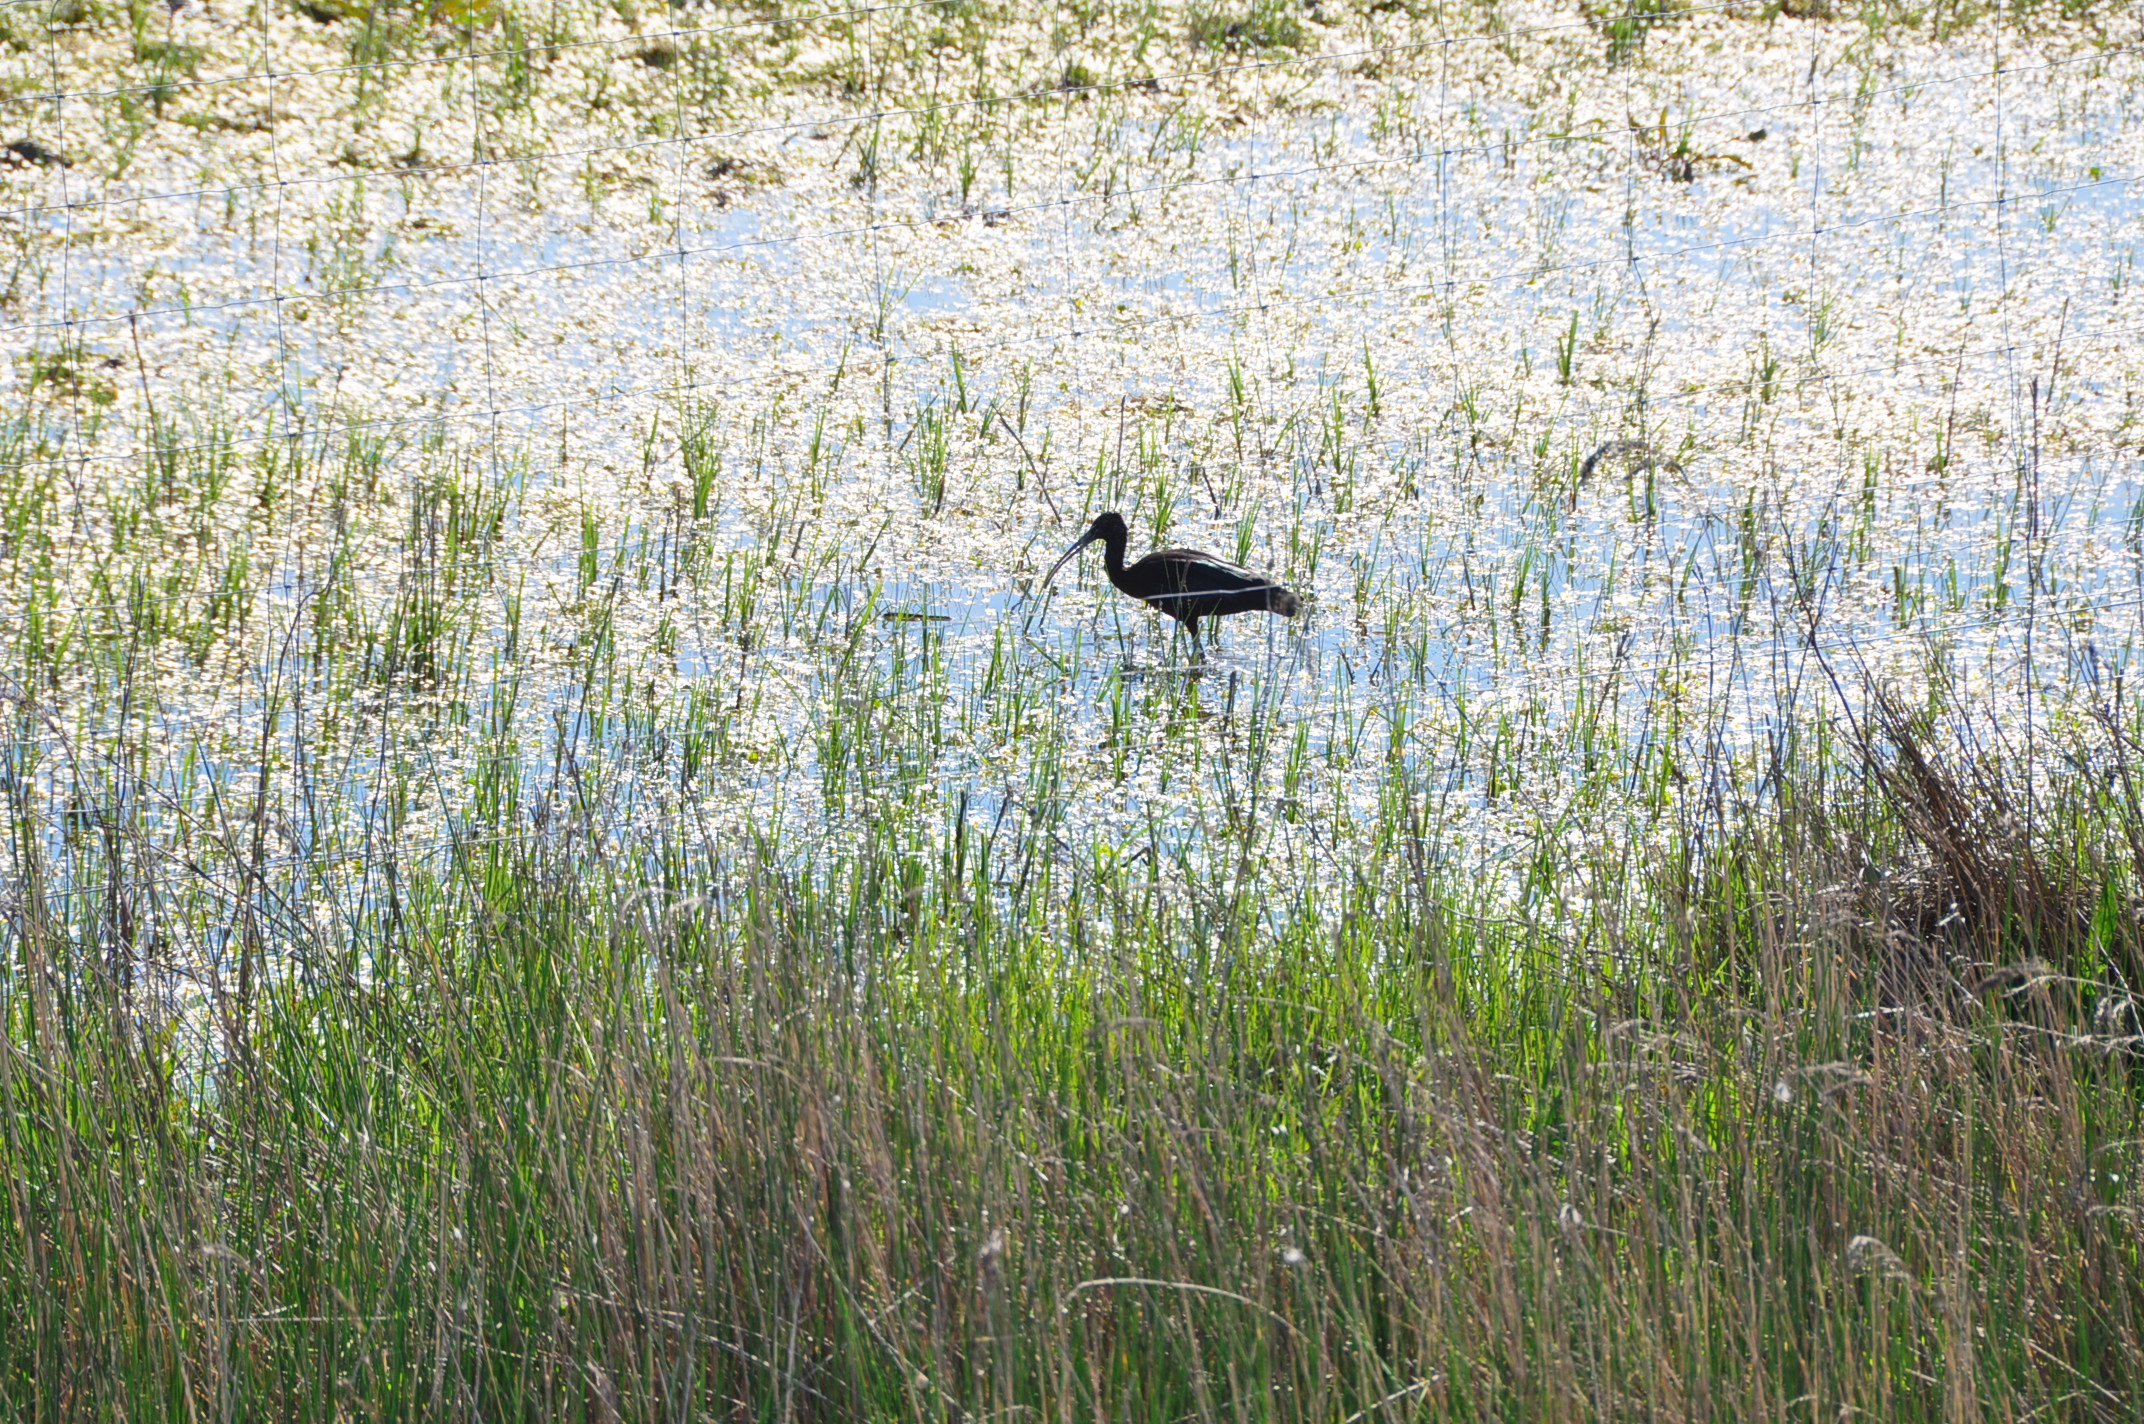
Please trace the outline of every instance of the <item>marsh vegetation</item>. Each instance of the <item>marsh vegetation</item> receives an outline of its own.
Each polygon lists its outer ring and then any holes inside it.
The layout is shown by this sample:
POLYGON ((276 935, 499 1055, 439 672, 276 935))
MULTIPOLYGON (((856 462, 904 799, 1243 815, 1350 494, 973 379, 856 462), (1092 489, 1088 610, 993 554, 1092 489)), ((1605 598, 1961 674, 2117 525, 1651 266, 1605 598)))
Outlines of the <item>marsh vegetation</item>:
POLYGON ((0 1402, 33 1419, 2139 1419, 2144 1389, 2144 707, 2136 688, 2144 532, 2135 273, 2144 34, 2127 6, 1237 4, 749 6, 58 3, 4 11, 0 479, 5 938, 0 947, 0 1402), (1301 592, 1302 617, 1235 619, 1201 661, 1168 622, 1052 559, 1111 508, 1139 547, 1201 546, 1301 592))

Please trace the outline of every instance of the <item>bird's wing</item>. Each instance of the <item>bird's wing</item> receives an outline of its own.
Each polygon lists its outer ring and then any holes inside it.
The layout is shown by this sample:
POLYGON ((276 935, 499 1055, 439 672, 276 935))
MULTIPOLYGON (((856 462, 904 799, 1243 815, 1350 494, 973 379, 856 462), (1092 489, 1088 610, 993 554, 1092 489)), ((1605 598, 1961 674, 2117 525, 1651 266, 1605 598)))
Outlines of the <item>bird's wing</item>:
POLYGON ((1168 570, 1170 587, 1190 593, 1206 594, 1250 591, 1278 586, 1268 577, 1254 573, 1237 564, 1201 550, 1174 548, 1157 551, 1148 557, 1168 570))

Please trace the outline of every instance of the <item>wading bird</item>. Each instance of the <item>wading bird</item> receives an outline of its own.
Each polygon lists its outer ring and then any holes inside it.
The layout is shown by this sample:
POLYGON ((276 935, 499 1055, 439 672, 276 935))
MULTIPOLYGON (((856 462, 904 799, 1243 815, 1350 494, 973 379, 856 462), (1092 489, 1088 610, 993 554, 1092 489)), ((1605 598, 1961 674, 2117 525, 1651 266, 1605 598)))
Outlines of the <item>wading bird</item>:
POLYGON ((1177 548, 1154 551, 1127 567, 1124 561, 1128 538, 1127 525, 1119 512, 1106 512, 1097 516, 1086 532, 1062 556, 1043 579, 1044 584, 1088 545, 1098 542, 1105 544, 1107 574, 1117 590, 1143 601, 1184 624, 1199 652, 1199 619, 1262 610, 1292 617, 1302 608, 1299 597, 1284 586, 1207 552, 1177 548))

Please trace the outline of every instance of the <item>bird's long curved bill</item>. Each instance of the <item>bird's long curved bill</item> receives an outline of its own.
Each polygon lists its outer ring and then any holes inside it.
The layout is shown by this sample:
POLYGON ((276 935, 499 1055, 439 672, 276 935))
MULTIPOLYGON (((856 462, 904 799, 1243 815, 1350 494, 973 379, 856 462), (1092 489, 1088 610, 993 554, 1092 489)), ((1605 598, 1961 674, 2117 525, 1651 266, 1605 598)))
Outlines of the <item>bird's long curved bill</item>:
POLYGON ((1089 533, 1074 543, 1056 562, 1041 581, 1042 585, 1047 585, 1061 569, 1086 547, 1097 539, 1098 535, 1089 533))

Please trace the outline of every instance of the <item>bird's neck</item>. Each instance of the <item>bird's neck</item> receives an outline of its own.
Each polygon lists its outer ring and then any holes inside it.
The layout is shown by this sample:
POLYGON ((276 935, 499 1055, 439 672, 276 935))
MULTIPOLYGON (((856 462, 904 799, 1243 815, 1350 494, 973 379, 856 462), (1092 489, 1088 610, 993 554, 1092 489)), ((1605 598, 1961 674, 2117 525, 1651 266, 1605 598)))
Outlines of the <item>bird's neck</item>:
POLYGON ((1112 584, 1121 588, 1125 571, 1126 538, 1121 535, 1105 539, 1105 567, 1112 584))

